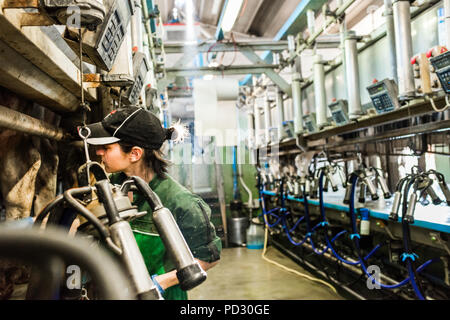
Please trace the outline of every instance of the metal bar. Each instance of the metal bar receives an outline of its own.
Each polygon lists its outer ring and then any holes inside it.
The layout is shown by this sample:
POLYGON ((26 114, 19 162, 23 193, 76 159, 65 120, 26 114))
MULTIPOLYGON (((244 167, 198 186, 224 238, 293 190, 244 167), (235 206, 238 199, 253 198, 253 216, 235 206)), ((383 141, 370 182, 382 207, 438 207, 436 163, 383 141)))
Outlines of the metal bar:
MULTIPOLYGON (((330 137, 336 135, 362 130, 368 127, 385 124, 412 117, 432 112, 435 112, 429 101, 422 100, 414 104, 409 105, 393 111, 368 118, 358 120, 358 123, 354 122, 338 127, 336 127, 316 133, 312 133, 304 136, 305 140, 316 140, 330 137)), ((439 107, 445 106, 445 99, 442 97, 435 99, 435 104, 439 107)))
MULTIPOLYGON (((192 50, 198 53, 213 52, 230 52, 239 51, 242 49, 247 49, 257 51, 269 50, 274 51, 282 51, 288 49, 288 44, 287 40, 283 40, 275 42, 266 41, 221 43, 213 41, 209 41, 198 44, 185 44, 181 43, 169 44, 165 44, 164 49, 165 54, 177 54, 192 50)), ((158 54, 162 51, 157 47, 154 51, 158 54)))
MULTIPOLYGON (((271 69, 267 69, 264 73, 285 93, 289 96, 287 97, 292 97, 292 91, 291 87, 278 73, 271 69)), ((249 60, 257 66, 265 65, 267 63, 257 55, 254 51, 247 48, 242 48, 241 51, 249 60)), ((276 65, 272 65, 276 68, 280 67, 276 65)))
POLYGON ((396 129, 373 136, 369 136, 353 139, 336 142, 327 142, 327 148, 362 143, 366 143, 376 141, 378 142, 392 138, 402 139, 410 136, 411 135, 415 135, 429 133, 434 131, 443 129, 446 131, 450 130, 450 120, 446 120, 442 121, 423 124, 419 126, 413 126, 405 128, 400 129, 396 129))
POLYGON ((43 121, 34 118, 6 107, 0 105, 0 127, 6 128, 12 130, 17 131, 58 141, 65 139, 67 135, 64 130, 53 126, 43 121))
MULTIPOLYGON (((300 55, 303 51, 307 49, 313 45, 315 41, 324 31, 327 28, 332 24, 336 22, 345 12, 356 0, 349 0, 342 5, 342 6, 337 9, 335 13, 335 17, 331 19, 323 26, 313 34, 309 36, 305 43, 304 43, 299 47, 297 51, 297 55, 300 55)), ((290 57, 289 62, 290 62, 294 59, 290 57)))
POLYGON ((191 68, 167 68, 165 73, 169 76, 173 75, 180 76, 199 76, 209 74, 220 75, 224 74, 228 75, 233 74, 258 74, 265 73, 269 70, 271 70, 278 67, 277 66, 271 65, 245 65, 231 66, 220 68, 209 67, 191 68))

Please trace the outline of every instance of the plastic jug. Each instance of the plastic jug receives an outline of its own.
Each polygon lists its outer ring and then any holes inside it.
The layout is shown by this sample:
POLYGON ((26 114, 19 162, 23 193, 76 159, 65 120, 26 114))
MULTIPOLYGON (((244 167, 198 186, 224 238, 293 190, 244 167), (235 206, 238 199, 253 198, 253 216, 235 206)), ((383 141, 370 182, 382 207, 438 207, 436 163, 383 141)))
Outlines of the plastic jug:
POLYGON ((264 232, 263 225, 256 223, 252 220, 249 227, 246 232, 247 248, 250 249, 263 249, 264 245, 264 232))

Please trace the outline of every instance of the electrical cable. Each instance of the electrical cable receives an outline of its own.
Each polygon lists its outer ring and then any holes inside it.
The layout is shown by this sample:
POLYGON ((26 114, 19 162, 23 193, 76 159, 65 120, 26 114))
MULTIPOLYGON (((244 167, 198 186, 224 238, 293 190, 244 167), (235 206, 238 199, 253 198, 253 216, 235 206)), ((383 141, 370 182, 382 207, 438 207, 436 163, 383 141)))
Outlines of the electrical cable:
POLYGON ((442 112, 447 110, 450 106, 450 102, 447 95, 445 96, 446 104, 442 109, 439 109, 437 108, 433 98, 431 96, 427 95, 424 96, 430 101, 431 105, 434 110, 434 111, 438 112, 442 112))

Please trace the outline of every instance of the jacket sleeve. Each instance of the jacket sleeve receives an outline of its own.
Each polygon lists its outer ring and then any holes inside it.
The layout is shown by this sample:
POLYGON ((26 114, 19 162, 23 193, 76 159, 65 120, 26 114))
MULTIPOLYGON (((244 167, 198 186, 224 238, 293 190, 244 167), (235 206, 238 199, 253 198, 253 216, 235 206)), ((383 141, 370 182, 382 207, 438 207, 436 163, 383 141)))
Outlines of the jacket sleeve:
POLYGON ((189 199, 191 200, 186 202, 184 208, 178 208, 177 213, 175 216, 176 221, 194 257, 200 260, 208 262, 213 262, 219 260, 222 248, 221 239, 216 234, 214 226, 210 220, 211 214, 211 210, 207 204, 201 199, 189 199))

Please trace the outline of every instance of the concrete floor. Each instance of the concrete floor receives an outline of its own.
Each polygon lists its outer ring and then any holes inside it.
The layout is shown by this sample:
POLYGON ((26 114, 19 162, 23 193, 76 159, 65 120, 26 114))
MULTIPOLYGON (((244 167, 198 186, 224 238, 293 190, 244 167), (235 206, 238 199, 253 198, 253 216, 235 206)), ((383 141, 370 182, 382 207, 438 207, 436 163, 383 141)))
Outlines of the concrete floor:
MULTIPOLYGON (((219 264, 208 271, 208 278, 202 285, 189 291, 189 300, 343 300, 344 298, 335 293, 328 287, 318 282, 311 281, 294 273, 286 271, 262 259, 262 250, 248 249, 244 247, 237 248, 224 248, 221 255, 221 260, 219 264)), ((269 247, 266 253, 266 257, 285 266, 314 277, 275 248, 269 247)))

